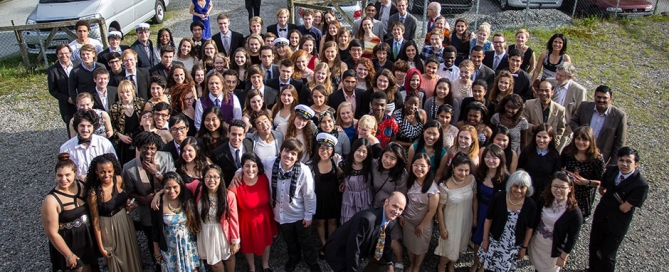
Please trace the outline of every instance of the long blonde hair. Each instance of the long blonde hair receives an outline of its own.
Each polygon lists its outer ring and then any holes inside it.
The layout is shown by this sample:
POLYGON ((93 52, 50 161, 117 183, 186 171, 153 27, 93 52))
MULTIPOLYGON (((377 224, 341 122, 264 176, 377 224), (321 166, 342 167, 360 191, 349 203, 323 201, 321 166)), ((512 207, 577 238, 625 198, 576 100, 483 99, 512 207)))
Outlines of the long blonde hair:
POLYGON ((324 95, 328 96, 334 92, 334 89, 331 82, 331 72, 330 68, 326 62, 321 62, 314 68, 313 79, 307 83, 308 87, 308 88, 312 90, 317 86, 321 84, 317 83, 316 76, 317 71, 324 69, 326 70, 326 76, 325 80, 322 84, 322 85, 325 89, 325 93, 324 95))

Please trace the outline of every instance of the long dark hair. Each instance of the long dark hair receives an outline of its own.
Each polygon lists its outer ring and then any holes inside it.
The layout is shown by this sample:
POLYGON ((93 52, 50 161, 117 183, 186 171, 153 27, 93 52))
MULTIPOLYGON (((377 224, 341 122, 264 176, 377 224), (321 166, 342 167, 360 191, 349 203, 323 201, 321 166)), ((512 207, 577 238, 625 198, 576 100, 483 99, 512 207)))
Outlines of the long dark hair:
POLYGON ((495 174, 491 180, 493 184, 501 184, 504 180, 507 174, 506 159, 504 151, 499 145, 495 144, 490 144, 484 150, 480 159, 484 162, 480 163, 477 171, 475 174, 476 179, 479 184, 483 183, 490 169, 485 162, 485 157, 489 154, 500 159, 500 164, 495 170, 495 174))
POLYGON ((433 147, 435 155, 434 156, 434 164, 437 168, 440 165, 442 156, 441 152, 443 148, 443 136, 444 138, 442 127, 438 120, 432 119, 434 120, 428 120, 423 127, 423 133, 422 137, 418 137, 417 147, 414 150, 415 154, 420 152, 421 153, 425 153, 420 151, 424 148, 425 144, 425 131, 430 128, 434 127, 438 129, 439 135, 438 140, 434 143, 433 147))
POLYGON ((201 128, 198 132, 197 136, 203 140, 204 144, 204 150, 207 156, 210 156, 213 149, 215 149, 214 143, 214 139, 211 133, 204 124, 204 121, 207 115, 211 113, 215 114, 219 120, 221 124, 217 130, 219 133, 219 138, 223 138, 227 137, 228 131, 227 125, 224 117, 220 109, 215 106, 207 108, 203 111, 201 118, 202 121, 201 128))
MULTIPOLYGON (((195 137, 189 136, 182 141, 180 145, 180 154, 183 154, 185 146, 190 146, 194 149, 195 153, 194 163, 195 163, 194 171, 197 173, 201 173, 207 164, 207 158, 202 151, 202 147, 199 146, 197 141, 195 137)), ((185 174, 187 169, 186 164, 187 164, 181 155, 180 155, 177 164, 179 167, 177 170, 178 173, 185 174)))
POLYGON ((200 193, 200 198, 201 208, 200 215, 202 222, 206 222, 209 216, 209 211, 211 203, 208 196, 209 194, 209 189, 204 184, 204 178, 207 172, 211 170, 217 171, 220 177, 220 180, 218 188, 216 192, 217 203, 216 212, 216 221, 219 222, 224 214, 226 216, 226 220, 229 219, 229 205, 227 202, 227 190, 223 176, 222 169, 218 165, 212 164, 206 166, 202 171, 202 189, 200 193))
POLYGON ((197 233, 201 230, 201 225, 194 200, 194 198, 189 189, 185 185, 180 175, 175 172, 171 171, 163 174, 162 186, 164 187, 167 182, 171 180, 175 181, 179 185, 180 189, 180 193, 177 198, 180 203, 180 207, 183 211, 186 216, 189 232, 193 233, 197 233))
POLYGON ((531 154, 536 154, 536 149, 537 147, 536 138, 539 132, 547 132, 551 140, 548 145, 548 152, 550 153, 559 154, 556 148, 555 143, 555 138, 554 129, 549 124, 545 123, 544 124, 540 124, 532 136, 533 137, 529 144, 522 151, 520 156, 526 159, 528 159, 531 154))
MULTIPOLYGON (((103 193, 101 181, 100 181, 96 172, 97 168, 99 164, 112 163, 114 171, 114 178, 121 173, 121 167, 115 155, 111 153, 107 153, 98 156, 93 159, 90 164, 85 180, 85 188, 88 195, 97 195, 97 202, 103 202, 103 193)), ((96 207, 90 207, 97 209, 97 205, 96 207)))
POLYGON ((453 176, 453 169, 458 166, 466 164, 469 165, 470 169, 470 174, 473 174, 471 173, 472 167, 472 161, 466 153, 462 152, 457 152, 459 153, 456 153, 451 161, 451 163, 447 169, 447 173, 443 180, 444 182, 449 178, 453 176))
POLYGON ((596 143, 596 139, 594 135, 594 131, 591 127, 587 126, 580 126, 573 131, 573 135, 572 140, 569 145, 567 145, 563 151, 563 154, 570 156, 574 156, 578 153, 578 149, 575 145, 575 139, 580 138, 583 140, 587 141, 591 144, 585 152, 586 157, 586 161, 590 162, 602 156, 598 148, 596 143))
MULTIPOLYGON (((423 193, 427 193, 427 192, 430 188, 434 182, 435 176, 431 170, 431 169, 427 171, 427 173, 425 179, 424 179, 421 191, 423 193)), ((428 167, 432 167, 429 164, 430 160, 428 155, 424 153, 419 153, 414 156, 412 161, 411 164, 413 165, 416 161, 420 159, 424 159, 428 163, 428 167)), ((413 171, 414 170, 410 171, 409 176, 407 183, 407 188, 411 188, 415 182, 416 182, 417 178, 413 171)))
POLYGON ((572 180, 568 176, 566 172, 562 171, 556 171, 551 177, 550 182, 543 191, 541 195, 545 202, 543 207, 551 207, 555 199, 552 193, 552 184, 553 180, 558 179, 561 181, 567 182, 570 189, 568 196, 567 194, 566 207, 567 211, 572 211, 578 206, 578 202, 575 198, 574 184, 572 180))
POLYGON ((365 147, 367 151, 367 156, 363 162, 363 167, 361 170, 364 176, 364 181, 368 182, 369 173, 372 167, 372 163, 373 155, 371 146, 371 142, 365 138, 359 138, 352 144, 351 151, 345 161, 344 164, 343 172, 346 177, 350 175, 353 171, 353 166, 355 158, 355 152, 361 147, 365 147))
POLYGON ((522 99, 519 95, 514 93, 504 97, 497 107, 497 113, 499 114, 500 122, 503 115, 504 117, 506 111, 505 107, 508 102, 512 102, 514 105, 518 110, 517 112, 512 118, 514 122, 518 122, 522 117, 525 105, 522 99))
POLYGON ((403 172, 404 174, 404 169, 406 169, 406 161, 405 152, 403 148, 398 144, 394 142, 389 142, 384 149, 381 156, 378 160, 378 166, 377 170, 380 172, 388 171, 388 176, 393 178, 391 181, 397 183, 402 177, 403 172), (394 167, 390 169, 384 169, 382 161, 383 154, 388 153, 388 152, 393 153, 397 160, 397 161, 394 167))
MULTIPOLYGON (((509 140, 510 143, 511 138, 511 133, 509 129, 505 126, 501 125, 497 125, 492 131, 491 138, 490 136, 487 140, 487 146, 494 144, 494 138, 499 134, 505 135, 509 140)), ((506 163, 506 167, 509 168, 513 158, 513 152, 515 152, 511 149, 511 145, 508 143, 506 148, 503 149, 505 157, 506 163)))

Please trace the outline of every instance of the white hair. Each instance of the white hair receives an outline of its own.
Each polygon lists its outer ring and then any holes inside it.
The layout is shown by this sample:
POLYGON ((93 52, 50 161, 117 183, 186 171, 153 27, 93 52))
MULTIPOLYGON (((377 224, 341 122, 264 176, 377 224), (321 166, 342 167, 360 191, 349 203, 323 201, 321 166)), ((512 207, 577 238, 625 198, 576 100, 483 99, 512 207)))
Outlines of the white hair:
POLYGON ((532 196, 534 191, 534 189, 532 186, 532 181, 530 175, 525 171, 521 169, 519 169, 510 176, 507 182, 506 186, 506 190, 507 192, 511 192, 511 188, 513 185, 517 185, 527 187, 527 191, 526 196, 532 196))

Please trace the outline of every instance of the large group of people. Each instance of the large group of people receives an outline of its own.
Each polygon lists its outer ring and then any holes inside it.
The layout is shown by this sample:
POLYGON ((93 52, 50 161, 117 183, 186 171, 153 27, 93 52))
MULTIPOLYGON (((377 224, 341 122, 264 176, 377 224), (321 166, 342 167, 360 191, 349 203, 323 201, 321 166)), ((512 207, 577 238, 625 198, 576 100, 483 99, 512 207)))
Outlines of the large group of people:
MULTIPOLYGON (((461 256, 471 247, 475 258, 470 271, 514 271, 526 254, 537 271, 557 271, 566 266, 585 220, 592 220, 589 253, 589 271, 614 271, 617 252, 636 209, 643 205, 649 186, 637 168, 641 160, 636 150, 626 146, 627 115, 613 104, 613 89, 603 85, 594 89, 594 102, 586 101, 587 90, 574 80, 575 67, 567 53, 568 39, 562 34, 553 35, 537 58, 527 43, 530 33, 522 28, 515 33, 515 44, 507 46, 505 34, 492 32, 487 22, 472 32, 466 19, 456 19, 451 30, 436 1, 428 4, 429 34, 425 37, 416 36, 417 19, 407 12, 407 0, 380 0, 365 7, 365 16, 353 24, 353 33, 339 22, 333 12, 302 10, 303 25, 288 24, 289 9, 278 9, 275 24, 265 27, 258 13, 261 1, 248 1, 250 36, 230 30, 230 17, 223 12, 215 17, 220 32, 212 35, 209 24, 211 0, 193 0, 191 34, 175 43, 170 29, 159 29, 155 45, 150 39, 149 24, 136 25, 137 39, 130 47, 121 45, 122 33, 109 30, 109 49, 84 35, 57 49, 58 61, 48 69, 49 91, 57 100, 70 139, 61 145, 55 170, 56 185, 43 201, 42 218, 54 271, 99 271, 99 257, 110 271, 142 271, 141 252, 135 233, 140 231, 148 238, 146 247, 158 271, 235 271, 236 253, 243 253, 250 271, 272 271, 270 249, 279 233, 286 243, 285 271, 294 271, 302 260, 310 271, 320 271, 326 262, 334 271, 372 271, 427 271, 422 264, 428 254, 439 256, 438 271, 453 271, 461 256), (438 233, 437 247, 430 247, 434 232, 438 233), (419 49, 416 40, 425 38, 425 45, 419 49)), ((76 24, 77 33, 88 33, 88 22, 76 24)))

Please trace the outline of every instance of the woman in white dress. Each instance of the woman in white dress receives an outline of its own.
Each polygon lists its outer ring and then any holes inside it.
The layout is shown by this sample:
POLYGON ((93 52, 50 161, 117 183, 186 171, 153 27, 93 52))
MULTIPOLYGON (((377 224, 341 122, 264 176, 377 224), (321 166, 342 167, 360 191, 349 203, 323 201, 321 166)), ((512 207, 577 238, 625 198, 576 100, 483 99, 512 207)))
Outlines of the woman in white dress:
POLYGON ((281 90, 279 96, 279 102, 275 104, 272 108, 273 127, 276 128, 282 123, 286 123, 295 112, 295 108, 298 104, 298 93, 294 86, 288 85, 281 90))
POLYGON ((466 153, 457 153, 452 160, 450 178, 439 185, 440 195, 440 199, 437 211, 437 215, 440 232, 440 238, 434 253, 441 256, 439 264, 437 268, 439 272, 444 272, 447 264, 449 272, 455 271, 455 263, 458 260, 460 252, 466 251, 468 245, 472 227, 476 227, 477 210, 476 185, 476 181, 474 177, 471 173, 472 163, 466 153))

